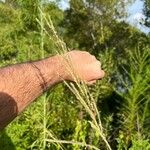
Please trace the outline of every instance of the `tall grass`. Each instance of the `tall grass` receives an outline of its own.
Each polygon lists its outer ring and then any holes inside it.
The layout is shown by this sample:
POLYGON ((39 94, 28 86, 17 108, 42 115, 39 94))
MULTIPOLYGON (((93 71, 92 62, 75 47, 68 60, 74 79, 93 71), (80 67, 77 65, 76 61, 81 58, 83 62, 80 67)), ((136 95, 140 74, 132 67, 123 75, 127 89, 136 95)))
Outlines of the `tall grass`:
MULTIPOLYGON (((62 55, 65 63, 65 66, 67 70, 72 76, 76 84, 70 83, 69 83, 64 80, 64 82, 66 85, 72 92, 83 107, 84 109, 90 117, 91 119, 88 121, 91 126, 91 127, 95 132, 104 142, 106 146, 106 149, 112 150, 106 138, 106 136, 104 132, 104 129, 101 122, 100 113, 97 107, 95 98, 94 97, 90 92, 87 85, 86 86, 85 82, 81 81, 75 73, 74 75, 74 73, 70 58, 69 57, 65 57, 63 54, 67 53, 69 50, 66 45, 60 37, 59 37, 57 32, 56 31, 52 21, 50 17, 45 15, 40 8, 41 20, 37 20, 41 27, 41 37, 45 36, 44 35, 44 32, 50 39, 51 40, 52 40, 57 48, 57 53, 62 55), (43 22, 45 22, 45 27, 43 26, 43 22)), ((101 149, 96 147, 90 144, 80 142, 76 141, 67 141, 52 139, 45 139, 46 138, 45 133, 46 124, 45 119, 47 118, 44 118, 44 138, 47 142, 58 143, 75 144, 80 145, 84 147, 87 147, 95 149, 101 149)), ((44 99, 44 117, 46 110, 45 112, 46 107, 45 105, 46 101, 44 99)), ((42 38, 41 43, 41 47, 43 50, 43 38, 42 38)), ((43 147, 44 148, 45 146, 45 141, 43 147)))
POLYGON ((128 59, 128 64, 126 67, 122 67, 125 75, 120 78, 120 81, 123 86, 124 92, 119 92, 120 95, 124 98, 124 102, 122 102, 123 105, 120 111, 122 114, 122 119, 118 121, 122 121, 122 129, 121 133, 124 137, 124 146, 128 147, 129 142, 137 143, 136 142, 136 140, 140 140, 144 142, 145 138, 146 139, 150 137, 145 137, 145 131, 149 131, 149 124, 150 114, 149 110, 150 102, 150 92, 149 94, 150 87, 149 82, 150 84, 150 51, 148 47, 146 47, 142 49, 141 50, 140 45, 132 51, 128 51, 129 61, 128 59))
POLYGON ((146 120, 144 118, 146 117, 144 112, 146 111, 147 107, 147 103, 149 103, 149 98, 146 98, 146 94, 147 95, 150 88, 149 84, 150 80, 150 76, 149 71, 150 64, 149 63, 150 53, 148 48, 141 50, 138 48, 131 53, 129 53, 130 57, 130 70, 128 71, 125 69, 124 68, 125 71, 128 75, 130 79, 130 84, 132 85, 127 87, 128 92, 125 96, 126 102, 126 112, 125 110, 126 118, 125 123, 129 130, 131 131, 136 128, 139 130, 140 130, 142 126, 143 129, 144 120, 146 120), (141 117, 142 115, 142 119, 141 117))
MULTIPOLYGON (((45 150, 46 148, 46 119, 47 121, 46 114, 46 93, 44 93, 43 98, 43 144, 42 149, 45 150)), ((42 12, 40 11, 40 28, 41 26, 40 30, 41 40, 40 44, 41 43, 40 45, 41 55, 43 59, 45 57, 44 48, 44 35, 45 37, 44 28, 44 24, 42 12)), ((41 0, 40 6, 41 10, 43 9, 42 5, 42 1, 41 0)))

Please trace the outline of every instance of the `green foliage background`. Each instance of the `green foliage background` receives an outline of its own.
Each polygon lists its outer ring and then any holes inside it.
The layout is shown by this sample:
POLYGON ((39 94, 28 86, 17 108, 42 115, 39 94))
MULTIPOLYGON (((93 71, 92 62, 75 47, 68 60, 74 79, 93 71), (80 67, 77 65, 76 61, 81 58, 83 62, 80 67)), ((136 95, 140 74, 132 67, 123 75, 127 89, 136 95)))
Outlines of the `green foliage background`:
MULTIPOLYGON (((150 35, 142 32, 124 21, 127 15, 126 6, 133 1, 120 2, 119 0, 97 0, 93 1, 89 0, 70 0, 70 7, 64 11, 59 8, 59 1, 55 2, 36 0, 7 0, 4 2, 0 2, 0 65, 3 66, 11 64, 40 59, 42 57, 41 46, 41 38, 45 41, 43 46, 45 56, 50 56, 56 54, 56 48, 53 42, 47 36, 41 37, 41 32, 40 26, 37 22, 37 19, 40 19, 40 12, 38 8, 42 6, 42 10, 46 15, 50 15, 59 34, 64 40, 70 49, 74 49, 87 50, 102 62, 102 68, 106 71, 106 76, 102 81, 98 81, 97 84, 90 88, 91 92, 97 99, 97 104, 108 141, 114 150, 149 150, 150 148, 150 85, 150 35)), ((0 150, 12 150, 43 149, 60 150, 61 146, 57 144, 47 142, 44 147, 43 140, 43 99, 46 98, 46 127, 49 132, 45 135, 47 139, 55 138, 65 140, 71 140, 83 142, 97 146, 100 149, 106 149, 102 141, 91 128, 89 122, 89 117, 73 95, 64 84, 60 84, 54 88, 51 89, 32 104, 6 128, 0 134, 0 150)), ((62 148, 71 150, 72 149, 77 150, 85 148, 74 144, 72 145, 63 144, 62 148)), ((149 19, 149 2, 145 0, 145 7, 144 11, 149 19)), ((148 26, 148 19, 144 23, 148 26)))

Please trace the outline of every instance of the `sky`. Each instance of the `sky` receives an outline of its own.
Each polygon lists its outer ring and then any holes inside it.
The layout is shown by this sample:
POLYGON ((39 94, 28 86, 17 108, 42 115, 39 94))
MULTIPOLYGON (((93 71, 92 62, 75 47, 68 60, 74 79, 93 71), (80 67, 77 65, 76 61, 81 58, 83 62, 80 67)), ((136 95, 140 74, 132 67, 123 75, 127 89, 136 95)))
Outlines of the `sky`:
MULTIPOLYGON (((129 5, 127 9, 129 14, 129 18, 128 16, 127 21, 128 22, 132 25, 136 27, 141 30, 141 31, 145 33, 149 33, 150 31, 150 29, 145 27, 146 26, 141 25, 140 22, 142 23, 142 20, 144 20, 145 16, 144 17, 142 10, 143 12, 143 1, 141 0, 137 0, 131 5, 129 5)), ((65 9, 69 7, 68 2, 70 0, 62 0, 61 4, 60 5, 61 8, 65 10, 65 9)))
POLYGON ((130 24, 135 26, 142 31, 146 33, 149 33, 150 31, 150 29, 145 27, 146 26, 141 25, 140 22, 142 23, 145 18, 144 14, 143 13, 143 1, 139 0, 136 0, 135 3, 134 3, 130 6, 128 8, 129 18, 128 16, 127 20, 130 24))

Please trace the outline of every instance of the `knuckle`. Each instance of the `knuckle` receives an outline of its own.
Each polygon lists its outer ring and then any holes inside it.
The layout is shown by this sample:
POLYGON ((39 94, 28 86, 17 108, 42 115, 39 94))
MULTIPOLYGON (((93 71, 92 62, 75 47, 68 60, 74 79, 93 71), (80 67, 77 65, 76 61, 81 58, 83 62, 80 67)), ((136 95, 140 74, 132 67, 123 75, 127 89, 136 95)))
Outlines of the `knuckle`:
POLYGON ((89 52, 85 51, 82 53, 86 55, 89 56, 91 55, 89 52))
POLYGON ((101 67, 101 62, 97 60, 96 63, 97 65, 101 67))
POLYGON ((96 57, 92 55, 92 57, 91 55, 92 60, 96 60, 96 57))
POLYGON ((89 54, 89 52, 85 51, 83 51, 84 53, 89 54))

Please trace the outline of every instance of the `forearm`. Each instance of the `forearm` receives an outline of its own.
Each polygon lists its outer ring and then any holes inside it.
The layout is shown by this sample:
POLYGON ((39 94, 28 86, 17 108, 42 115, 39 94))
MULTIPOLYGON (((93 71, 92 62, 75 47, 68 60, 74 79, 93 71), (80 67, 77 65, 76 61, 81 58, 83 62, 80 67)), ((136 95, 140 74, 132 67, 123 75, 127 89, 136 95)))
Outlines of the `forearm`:
POLYGON ((5 126, 12 120, 21 112, 34 100, 43 93, 46 89, 55 84, 61 81, 61 79, 59 76, 61 69, 59 68, 61 68, 58 57, 54 56, 55 57, 48 58, 40 61, 29 63, 19 64, 3 68, 0 69, 0 128, 2 128, 5 126))
POLYGON ((59 55, 39 61, 30 63, 19 64, 3 68, 0 69, 0 129, 2 129, 21 112, 34 100, 44 92, 48 88, 62 81, 62 79, 72 81, 76 81, 75 76, 84 81, 85 83, 90 84, 95 83, 97 79, 103 78, 105 74, 103 70, 101 70, 101 65, 99 61, 93 56, 86 52, 76 51, 71 51, 61 56, 59 55))

